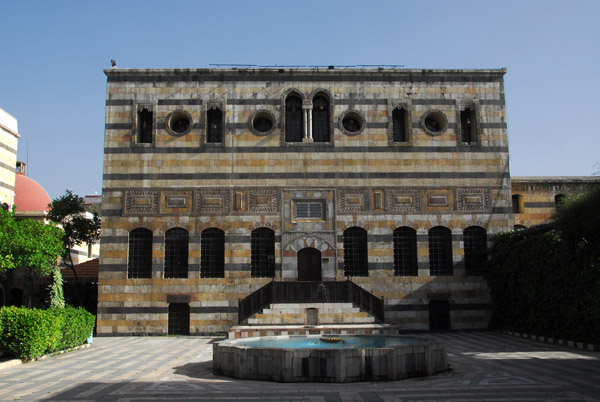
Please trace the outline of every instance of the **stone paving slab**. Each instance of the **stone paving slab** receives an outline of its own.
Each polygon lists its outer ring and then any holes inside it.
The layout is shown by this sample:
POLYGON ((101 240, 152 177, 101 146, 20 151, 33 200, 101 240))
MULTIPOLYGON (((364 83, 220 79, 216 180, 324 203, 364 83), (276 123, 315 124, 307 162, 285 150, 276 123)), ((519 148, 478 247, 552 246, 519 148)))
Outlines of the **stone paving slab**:
POLYGON ((600 401, 600 353, 544 343, 491 332, 472 332, 468 333, 440 333, 429 336, 446 341, 451 370, 436 376, 390 382, 369 382, 345 384, 295 383, 288 384, 238 380, 212 375, 212 343, 220 339, 205 337, 134 337, 96 338, 91 348, 0 370, 0 400, 5 401, 148 401, 289 401, 342 402, 495 401, 600 401))

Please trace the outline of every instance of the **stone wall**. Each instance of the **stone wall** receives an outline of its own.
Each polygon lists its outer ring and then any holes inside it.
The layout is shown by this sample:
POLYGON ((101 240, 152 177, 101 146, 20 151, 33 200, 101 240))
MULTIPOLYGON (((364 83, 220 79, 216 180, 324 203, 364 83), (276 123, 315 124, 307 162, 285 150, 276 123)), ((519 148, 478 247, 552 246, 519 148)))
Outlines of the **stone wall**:
POLYGON ((237 322, 237 302, 272 279, 250 277, 251 233, 256 228, 269 228, 275 232, 275 280, 298 280, 298 252, 307 246, 321 251, 322 280, 344 280, 344 229, 359 226, 368 233, 368 276, 350 278, 386 301, 386 321, 410 330, 429 329, 429 300, 449 300, 452 329, 486 328, 489 308, 489 293, 482 276, 465 275, 463 229, 474 225, 485 229, 488 237, 513 227, 503 80, 504 70, 250 69, 125 70, 113 68, 105 71, 108 78, 104 154, 98 334, 167 333, 169 300, 183 294, 190 302, 190 333, 223 332, 237 322), (286 142, 286 99, 291 93, 301 99, 304 122, 309 123, 314 98, 321 95, 330 101, 329 139, 320 143, 305 123, 302 142, 286 142), (189 232, 189 272, 186 278, 164 279, 164 237, 167 230, 178 227, 189 232), (225 278, 202 278, 200 273, 202 230, 216 227, 225 233, 225 278), (128 232, 141 227, 152 231, 152 278, 128 278, 128 232), (394 270, 393 230, 404 225, 417 232, 418 276, 396 276, 394 270), (452 230, 452 275, 432 276, 429 269, 428 230, 439 225, 452 230), (224 134, 221 142, 210 143, 209 111, 220 107, 224 134), (151 138, 141 141, 138 131, 141 110, 151 111, 151 138), (320 214, 318 219, 302 219, 295 215, 299 203, 312 203, 320 214), (394 142, 394 111, 401 107, 404 114, 404 137, 394 142), (472 112, 467 142, 464 137, 465 107, 472 112), (186 128, 177 128, 173 122, 182 116, 191 124, 186 128), (271 122, 271 129, 256 122, 261 118, 271 122))

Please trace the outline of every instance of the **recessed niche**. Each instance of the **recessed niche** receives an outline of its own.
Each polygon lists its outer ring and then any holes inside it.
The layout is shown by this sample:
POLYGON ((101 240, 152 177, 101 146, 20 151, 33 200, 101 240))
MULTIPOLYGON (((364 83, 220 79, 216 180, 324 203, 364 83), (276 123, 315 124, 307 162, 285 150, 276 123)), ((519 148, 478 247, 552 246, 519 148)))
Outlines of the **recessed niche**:
POLYGON ((183 136, 191 131, 193 125, 193 121, 191 115, 187 112, 183 110, 175 110, 168 115, 166 121, 166 127, 169 134, 176 136, 183 136))
POLYGON ((365 120, 364 116, 360 112, 352 110, 345 113, 340 117, 340 128, 344 134, 353 136, 361 133, 364 129, 365 124, 365 120))
POLYGON ((255 135, 262 136, 270 134, 273 129, 275 125, 275 116, 271 112, 264 110, 259 110, 251 115, 249 121, 250 127, 252 131, 255 135))
POLYGON ((447 119, 444 113, 440 111, 431 111, 425 114, 424 114, 421 120, 421 125, 425 132, 430 135, 436 136, 441 134, 447 129, 448 123, 447 119))

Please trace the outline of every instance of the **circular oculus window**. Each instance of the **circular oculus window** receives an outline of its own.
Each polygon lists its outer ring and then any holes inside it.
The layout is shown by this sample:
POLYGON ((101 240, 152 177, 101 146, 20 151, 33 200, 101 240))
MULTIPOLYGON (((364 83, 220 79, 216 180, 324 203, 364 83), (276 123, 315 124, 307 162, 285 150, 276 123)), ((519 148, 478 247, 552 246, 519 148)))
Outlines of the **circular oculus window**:
POLYGON ((265 110, 259 110, 252 115, 249 122, 251 127, 252 132, 256 135, 263 136, 269 134, 273 130, 274 126, 275 119, 274 115, 270 112, 265 110))
POLYGON ((170 113, 167 118, 167 125, 166 123, 167 130, 171 135, 178 136, 182 136, 190 132, 192 127, 192 119, 191 115, 187 112, 183 110, 177 110, 170 113))
POLYGON ((365 121, 364 117, 360 112, 356 111, 350 111, 341 116, 341 128, 344 133, 348 135, 358 135, 363 131, 365 123, 363 122, 365 121))
POLYGON ((427 134, 435 136, 442 134, 447 128, 448 124, 445 114, 440 111, 431 111, 423 116, 421 120, 421 125, 427 134))

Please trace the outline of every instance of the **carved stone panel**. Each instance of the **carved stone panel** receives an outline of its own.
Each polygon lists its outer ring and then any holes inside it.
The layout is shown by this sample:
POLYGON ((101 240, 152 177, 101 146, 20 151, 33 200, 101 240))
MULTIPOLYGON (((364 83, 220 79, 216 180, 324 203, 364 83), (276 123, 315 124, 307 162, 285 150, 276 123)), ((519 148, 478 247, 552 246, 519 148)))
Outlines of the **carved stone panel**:
POLYGON ((191 214, 193 210, 192 195, 192 190, 161 190, 161 213, 166 214, 191 214))
POLYGON ((159 190, 126 190, 124 196, 124 201, 123 214, 127 216, 136 215, 159 215, 159 190))
POLYGON ((225 215, 229 213, 230 209, 230 193, 228 189, 202 189, 196 191, 196 213, 202 215, 225 215))
POLYGON ((362 212, 367 212, 369 209, 369 191, 365 188, 352 188, 350 189, 340 189, 338 192, 338 209, 339 213, 344 214, 362 212))
POLYGON ((422 195, 425 200, 425 210, 435 212, 448 211, 452 211, 454 208, 454 197, 453 190, 449 189, 432 189, 428 190, 424 190, 422 195))
POLYGON ((386 211, 393 212, 408 213, 421 211, 421 197, 418 189, 404 188, 394 188, 390 189, 386 189, 386 211))
POLYGON ((457 194, 457 211, 466 212, 482 212, 489 211, 490 207, 489 196, 489 189, 485 188, 460 188, 456 190, 457 194))
POLYGON ((276 213, 279 211, 279 199, 277 189, 273 188, 257 188, 248 190, 248 212, 253 213, 263 213, 261 214, 276 213))

